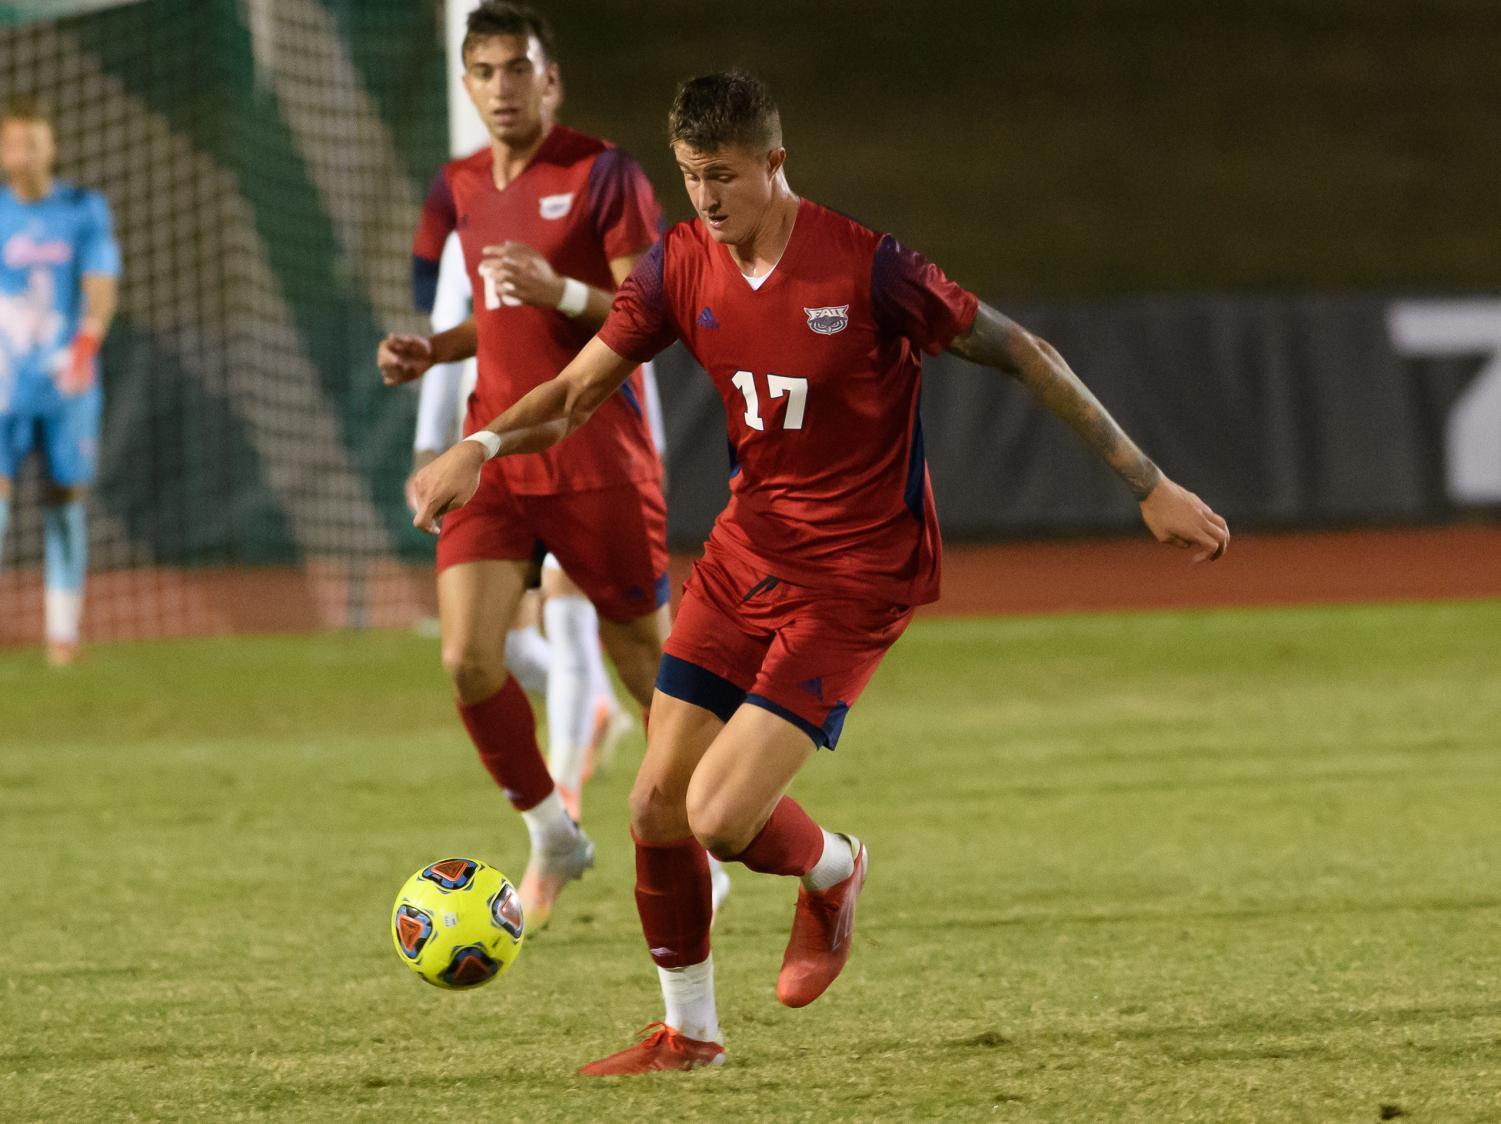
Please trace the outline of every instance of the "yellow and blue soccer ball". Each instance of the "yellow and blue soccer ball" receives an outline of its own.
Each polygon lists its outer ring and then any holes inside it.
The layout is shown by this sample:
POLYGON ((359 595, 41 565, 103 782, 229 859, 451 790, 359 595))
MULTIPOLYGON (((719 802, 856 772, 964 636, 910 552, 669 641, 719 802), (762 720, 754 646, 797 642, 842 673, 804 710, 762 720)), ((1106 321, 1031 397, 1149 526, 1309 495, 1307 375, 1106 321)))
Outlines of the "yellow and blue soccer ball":
POLYGON ((470 858, 452 858, 433 863, 412 875, 399 892, 392 914, 391 931, 397 954, 410 969, 432 985, 449 989, 469 989, 488 983, 506 971, 518 956, 525 933, 524 916, 515 887, 498 869, 470 858))

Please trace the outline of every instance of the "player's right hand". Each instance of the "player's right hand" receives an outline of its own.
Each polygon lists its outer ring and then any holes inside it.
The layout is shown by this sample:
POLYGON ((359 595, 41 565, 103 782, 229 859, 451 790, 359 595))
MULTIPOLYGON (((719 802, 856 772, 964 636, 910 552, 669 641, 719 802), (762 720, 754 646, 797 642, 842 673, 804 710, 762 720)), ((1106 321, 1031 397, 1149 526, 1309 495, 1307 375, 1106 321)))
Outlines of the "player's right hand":
POLYGON ((502 302, 508 304, 520 303, 543 308, 555 308, 563 292, 563 280, 543 255, 532 246, 517 241, 508 241, 502 244, 483 247, 479 272, 496 286, 502 302))
POLYGON ((416 474, 411 481, 411 499, 414 504, 413 526, 434 535, 438 533, 438 520, 441 515, 460 506, 472 498, 479 486, 481 469, 485 461, 485 451, 477 442, 461 440, 416 474))
POLYGON ((1144 522, 1158 541, 1192 551, 1192 562, 1218 561, 1229 546, 1230 534, 1227 522, 1196 495, 1163 476, 1155 488, 1139 504, 1144 522))
POLYGON ((418 509, 419 504, 414 486, 418 474, 441 454, 434 450, 415 450, 413 457, 412 469, 404 485, 404 496, 410 512, 415 515, 418 509))
POLYGON ((98 363, 97 358, 101 342, 98 336, 89 331, 80 331, 68 348, 58 354, 55 363, 58 371, 56 384, 61 395, 66 398, 78 397, 87 392, 98 381, 98 363))
POLYGON ((400 334, 393 333, 386 336, 379 345, 377 353, 377 364, 380 370, 383 383, 388 386, 399 385, 421 377, 434 363, 432 345, 429 339, 420 335, 400 334))

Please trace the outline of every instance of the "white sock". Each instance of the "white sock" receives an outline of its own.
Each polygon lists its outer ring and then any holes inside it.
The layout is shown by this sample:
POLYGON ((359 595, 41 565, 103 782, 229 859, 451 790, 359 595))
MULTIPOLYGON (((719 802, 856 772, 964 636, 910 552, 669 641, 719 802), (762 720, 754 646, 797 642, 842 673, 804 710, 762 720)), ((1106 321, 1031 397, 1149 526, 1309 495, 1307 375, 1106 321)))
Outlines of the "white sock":
POLYGON ((47 641, 52 643, 75 644, 79 641, 83 596, 81 591, 49 588, 45 591, 44 602, 45 632, 47 641))
POLYGON ((578 837, 578 827, 565 810, 558 792, 555 788, 545 799, 533 807, 520 813, 527 827, 533 852, 552 852, 567 851, 573 847, 578 837))
POLYGON ((664 1023, 690 1039, 722 1043, 722 1036, 717 1016, 713 985, 712 953, 705 961, 679 969, 658 968, 665 1006, 664 1023))
POLYGON ((534 694, 544 694, 547 689, 550 654, 549 642, 535 625, 508 631, 505 642, 504 659, 507 668, 526 692, 534 694))
POLYGON ((594 725, 594 699, 591 691, 589 657, 591 650, 598 663, 597 616, 593 606, 586 598, 574 596, 547 597, 543 610, 551 651, 547 688, 548 741, 549 768, 556 782, 574 791, 579 790, 585 760, 594 725))
POLYGON ((854 857, 858 846, 854 838, 823 830, 824 845, 821 857, 810 871, 801 878, 802 884, 811 891, 827 889, 850 877, 854 870, 854 857))

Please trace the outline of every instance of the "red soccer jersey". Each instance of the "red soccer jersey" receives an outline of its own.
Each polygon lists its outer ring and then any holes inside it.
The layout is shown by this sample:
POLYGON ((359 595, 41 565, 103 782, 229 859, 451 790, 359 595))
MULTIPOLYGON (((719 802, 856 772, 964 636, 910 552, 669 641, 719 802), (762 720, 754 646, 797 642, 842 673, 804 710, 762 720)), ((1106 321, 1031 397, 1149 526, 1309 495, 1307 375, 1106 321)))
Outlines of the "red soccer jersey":
POLYGON ((971 326, 978 301, 921 256, 837 213, 802 199, 786 251, 759 289, 752 289, 725 247, 715 242, 700 221, 674 226, 641 262, 620 291, 599 338, 624 358, 643 362, 680 337, 709 374, 724 401, 732 456, 731 500, 715 524, 708 546, 760 561, 767 575, 815 587, 869 594, 910 606, 937 599, 941 545, 924 454, 919 409, 921 351, 936 354, 971 326))
MULTIPOLYGON (((631 157, 598 139, 555 124, 524 171, 503 189, 494 186, 492 151, 488 148, 445 165, 426 203, 413 248, 417 258, 436 262, 449 230, 458 229, 473 294, 478 344, 478 380, 468 405, 465 433, 483 426, 534 387, 556 375, 594 334, 591 326, 555 311, 505 301, 478 273, 484 247, 510 241, 524 242, 539 251, 559 274, 608 291, 615 287, 609 261, 643 251, 657 239, 661 213, 644 173, 631 157)), ((597 489, 629 481, 658 480, 661 470, 644 413, 644 387, 637 371, 615 396, 600 408, 590 425, 543 453, 504 458, 500 467, 511 490, 522 495, 597 489)))

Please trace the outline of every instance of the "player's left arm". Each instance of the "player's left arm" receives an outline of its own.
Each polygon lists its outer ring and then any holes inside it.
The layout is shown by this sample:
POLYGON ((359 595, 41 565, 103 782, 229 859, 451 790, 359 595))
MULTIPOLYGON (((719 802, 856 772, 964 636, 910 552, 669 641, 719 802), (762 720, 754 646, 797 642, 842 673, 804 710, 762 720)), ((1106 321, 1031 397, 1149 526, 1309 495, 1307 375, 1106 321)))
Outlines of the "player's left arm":
POLYGON ((539 452, 555 444, 587 422, 594 412, 623 384, 638 364, 621 356, 595 336, 555 378, 538 385, 480 431, 457 443, 415 475, 411 485, 415 509, 414 526, 436 534, 436 517, 468 501, 477 489, 483 464, 494 456, 539 452))
POLYGON ((58 389, 66 396, 81 395, 93 386, 98 376, 97 358, 116 311, 118 298, 118 280, 113 274, 85 274, 80 281, 83 307, 78 329, 69 346, 58 389))
POLYGON ((90 334, 102 343, 108 332, 118 307, 118 278, 112 274, 85 274, 81 280, 81 289, 83 296, 83 312, 80 320, 79 335, 90 334))
POLYGON ((59 385, 62 392, 69 396, 82 394, 93 386, 98 376, 97 357, 114 318, 118 303, 119 250, 113 236, 112 222, 108 206, 101 195, 87 196, 78 252, 81 269, 79 284, 82 300, 82 308, 77 330, 69 346, 59 385))
POLYGON ((1052 345, 982 302, 968 331, 950 341, 948 350, 970 361, 999 370, 1015 378, 1067 425, 1121 477, 1138 501, 1144 521, 1159 541, 1195 551, 1193 561, 1218 560, 1228 546, 1230 535, 1227 523, 1196 495, 1167 478, 1122 429, 1052 345))

